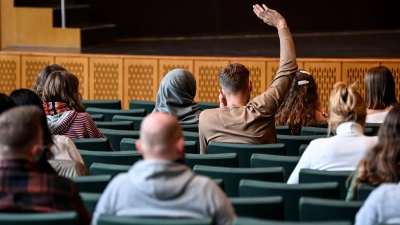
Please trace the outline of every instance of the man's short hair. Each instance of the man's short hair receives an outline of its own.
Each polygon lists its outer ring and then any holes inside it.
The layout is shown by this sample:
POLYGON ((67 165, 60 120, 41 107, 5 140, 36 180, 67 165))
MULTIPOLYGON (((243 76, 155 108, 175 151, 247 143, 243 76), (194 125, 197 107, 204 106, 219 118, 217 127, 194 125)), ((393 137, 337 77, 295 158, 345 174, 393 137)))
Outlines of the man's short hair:
POLYGON ((3 113, 0 117, 0 146, 6 146, 10 149, 18 151, 19 150, 24 151, 38 140, 40 139, 41 132, 41 126, 40 122, 43 111, 36 106, 21 106, 12 108, 3 113))
POLYGON ((235 93, 242 90, 247 90, 248 86, 249 76, 249 70, 243 65, 239 63, 235 62, 236 63, 231 63, 221 69, 219 73, 218 78, 220 84, 222 88, 230 94, 235 93))

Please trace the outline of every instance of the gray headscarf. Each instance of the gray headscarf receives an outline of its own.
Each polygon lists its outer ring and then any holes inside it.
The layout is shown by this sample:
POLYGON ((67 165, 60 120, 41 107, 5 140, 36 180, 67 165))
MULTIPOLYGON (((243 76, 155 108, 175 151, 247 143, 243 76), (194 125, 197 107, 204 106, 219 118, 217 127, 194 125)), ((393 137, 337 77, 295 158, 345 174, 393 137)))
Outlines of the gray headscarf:
POLYGON ((174 116, 178 119, 180 124, 193 124, 198 123, 199 113, 200 115, 201 110, 197 103, 194 100, 196 93, 196 81, 194 75, 190 71, 183 69, 173 69, 165 75, 160 85, 157 95, 155 108, 153 112, 165 112, 170 114, 174 116))

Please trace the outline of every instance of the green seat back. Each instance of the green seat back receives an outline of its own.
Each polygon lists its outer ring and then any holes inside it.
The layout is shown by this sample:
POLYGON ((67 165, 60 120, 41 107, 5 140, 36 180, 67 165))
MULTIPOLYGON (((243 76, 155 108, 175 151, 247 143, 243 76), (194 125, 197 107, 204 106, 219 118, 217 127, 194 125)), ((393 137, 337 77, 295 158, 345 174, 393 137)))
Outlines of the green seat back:
POLYGON ((102 114, 93 114, 89 116, 94 120, 92 121, 104 121, 104 115, 102 114))
POLYGON ((359 183, 357 187, 357 195, 356 199, 359 201, 363 201, 366 200, 369 195, 376 187, 374 186, 368 185, 364 183, 359 183))
POLYGON ((345 200, 347 193, 346 181, 353 171, 327 171, 323 170, 305 169, 301 169, 299 175, 299 183, 309 183, 330 182, 337 182, 339 183, 340 191, 340 198, 345 200))
POLYGON ((121 173, 127 172, 132 166, 126 165, 111 164, 97 163, 93 163, 90 167, 90 174, 93 175, 110 175, 113 177, 121 173))
POLYGON ((223 167, 238 167, 238 157, 236 153, 232 153, 212 154, 194 154, 186 153, 185 158, 186 156, 186 163, 189 167, 193 169, 194 166, 197 165, 218 166, 223 167))
POLYGON ((153 101, 146 101, 133 100, 129 101, 129 109, 145 109, 145 111, 146 115, 151 114, 153 111, 155 107, 155 102, 153 101))
POLYGON ((298 156, 299 152, 299 149, 302 144, 308 144, 314 139, 326 137, 326 135, 324 136, 303 136, 283 135, 277 135, 278 143, 280 143, 285 144, 286 148, 286 154, 289 156, 298 156))
POLYGON ((138 117, 128 116, 114 115, 112 119, 112 121, 131 121, 133 122, 134 130, 140 130, 140 127, 142 122, 144 118, 145 117, 138 117))
POLYGON ((80 195, 87 211, 88 211, 90 215, 93 215, 94 212, 96 207, 97 203, 99 200, 101 196, 101 193, 89 193, 81 192, 80 195))
POLYGON ((140 134, 140 132, 139 131, 129 130, 117 130, 100 128, 99 130, 108 138, 113 147, 115 151, 120 151, 120 143, 123 138, 129 138, 138 139, 140 134))
POLYGON ((280 125, 281 126, 276 126, 276 134, 289 135, 290 135, 290 126, 280 125))
POLYGON ((250 179, 254 180, 267 181, 282 182, 284 181, 283 174, 283 167, 265 168, 234 168, 226 167, 206 166, 196 165, 193 170, 197 174, 201 175, 208 176, 214 179, 218 178, 223 179, 226 194, 230 197, 234 197, 238 196, 239 191, 238 189, 240 180, 245 179, 250 179))
POLYGON ((103 114, 104 116, 104 120, 107 121, 112 121, 113 116, 116 115, 128 116, 143 117, 146 115, 144 109, 127 110, 115 109, 110 109, 94 108, 90 107, 86 109, 86 112, 89 114, 103 114))
POLYGON ((121 109, 121 101, 119 100, 81 100, 82 103, 85 108, 85 109, 90 108, 94 108, 111 109, 121 109))
POLYGON ((308 146, 308 144, 302 144, 299 149, 299 156, 301 157, 304 153, 308 146))
POLYGON ((209 109, 218 108, 220 107, 219 103, 202 102, 197 102, 198 106, 203 110, 209 109))
POLYGON ((198 133, 199 131, 198 124, 190 124, 186 125, 181 125, 182 131, 192 132, 196 132, 198 133))
POLYGON ((223 153, 238 153, 239 167, 250 167, 250 161, 252 154, 256 153, 276 155, 285 155, 285 149, 286 149, 284 144, 252 144, 230 143, 214 142, 210 142, 207 148, 208 154, 223 153))
POLYGON ((106 163, 110 164, 127 165, 132 165, 139 159, 141 159, 141 156, 139 152, 135 151, 131 151, 111 152, 101 152, 93 151, 79 150, 85 165, 86 165, 88 169, 94 163, 106 163))
POLYGON ((283 198, 279 196, 274 197, 233 197, 229 199, 233 206, 235 210, 236 215, 242 217, 248 217, 264 219, 284 220, 284 205, 283 198))
POLYGON ((81 192, 102 193, 112 178, 112 176, 110 175, 93 175, 89 176, 81 176, 69 178, 74 181, 76 187, 79 192, 81 192))
POLYGON ((76 212, 54 212, 52 213, 0 213, 0 224, 9 225, 55 225, 53 224, 62 225, 79 225, 79 220, 78 216, 76 212))
POLYGON ((299 203, 299 215, 300 221, 351 221, 353 224, 356 215, 363 203, 360 201, 356 202, 340 200, 325 199, 305 197, 301 197, 299 203))
POLYGON ((85 138, 81 139, 72 139, 77 149, 82 149, 96 151, 108 151, 110 147, 109 146, 109 142, 108 138, 85 138))
POLYGON ((223 180, 221 179, 213 179, 214 182, 224 191, 225 191, 224 184, 223 180))
POLYGON ((196 141, 197 146, 196 146, 198 154, 200 152, 199 137, 199 133, 197 132, 193 132, 183 131, 182 134, 184 137, 185 141, 196 141))
MULTIPOLYGON (((136 142, 138 139, 127 138, 123 138, 120 143, 120 151, 126 151, 137 150, 136 146, 136 142)), ((185 149, 185 153, 196 154, 198 154, 197 149, 197 142, 195 141, 185 141, 184 144, 185 149)))
POLYGON ((120 130, 134 130, 134 123, 131 121, 97 121, 95 123, 98 128, 102 128, 120 130))
POLYGON ((369 128, 373 130, 372 131, 371 136, 377 136, 381 125, 381 123, 366 123, 365 126, 365 128, 369 128))
MULTIPOLYGON (((316 127, 303 126, 301 130, 301 135, 303 136, 320 135, 326 135, 327 137, 328 132, 328 128, 316 127)), ((374 136, 373 133, 373 129, 371 128, 365 128, 364 130, 364 134, 367 136, 374 136)), ((335 134, 331 131, 329 135, 330 136, 334 136, 335 134)))
POLYGON ((282 196, 284 200, 285 214, 285 220, 298 221, 299 215, 299 210, 298 205, 300 197, 304 196, 325 198, 334 199, 339 199, 340 196, 339 191, 339 184, 336 182, 314 183, 310 184, 291 184, 289 185, 285 183, 267 182, 251 180, 242 180, 239 185, 239 196, 241 197, 262 196, 266 197, 271 196, 282 196))
POLYGON ((250 161, 251 161, 251 166, 252 168, 263 167, 278 167, 280 166, 284 168, 284 181, 286 182, 296 166, 300 158, 299 156, 284 156, 278 155, 258 154, 253 154, 250 161))
POLYGON ((348 221, 343 221, 317 222, 300 222, 284 221, 268 220, 262 219, 258 219, 242 217, 238 217, 234 222, 233 225, 352 225, 352 223, 348 221))
POLYGON ((141 217, 118 216, 106 215, 100 215, 100 216, 97 222, 98 225, 162 225, 212 225, 214 221, 210 218, 194 219, 188 218, 162 218, 158 217, 154 218, 148 217, 147 218, 141 217))
POLYGON ((317 124, 313 126, 316 127, 328 128, 328 126, 329 126, 327 121, 322 121, 317 124))

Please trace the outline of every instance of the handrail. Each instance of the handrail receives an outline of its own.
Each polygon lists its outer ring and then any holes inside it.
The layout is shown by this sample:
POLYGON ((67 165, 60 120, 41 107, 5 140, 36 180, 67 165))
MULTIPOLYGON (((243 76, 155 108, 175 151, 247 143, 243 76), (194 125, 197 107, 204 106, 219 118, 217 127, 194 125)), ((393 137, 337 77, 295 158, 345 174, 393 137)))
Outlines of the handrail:
POLYGON ((65 0, 61 0, 61 14, 62 28, 65 28, 65 0))

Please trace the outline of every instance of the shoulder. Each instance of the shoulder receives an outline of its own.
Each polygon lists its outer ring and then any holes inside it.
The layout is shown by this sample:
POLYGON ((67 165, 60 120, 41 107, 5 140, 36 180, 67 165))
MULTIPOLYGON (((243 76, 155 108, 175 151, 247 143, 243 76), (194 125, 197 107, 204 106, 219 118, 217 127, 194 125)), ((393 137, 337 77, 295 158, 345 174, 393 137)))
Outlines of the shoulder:
POLYGON ((203 110, 200 114, 199 119, 199 123, 203 122, 201 121, 213 120, 216 116, 216 115, 220 113, 221 109, 219 108, 215 108, 213 109, 209 109, 203 110))
MULTIPOLYGON (((374 190, 372 192, 370 195, 371 198, 380 199, 384 197, 385 196, 399 196, 400 194, 400 187, 398 183, 385 183, 383 184, 382 184, 374 190)), ((384 200, 383 198, 382 200, 384 200)))

